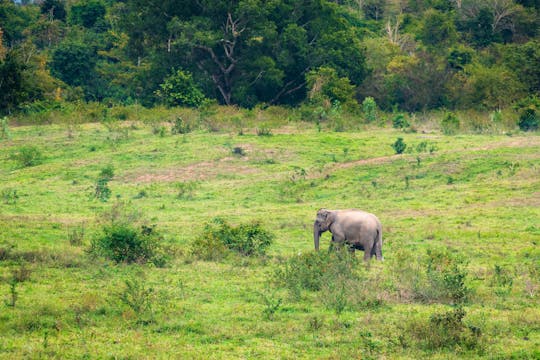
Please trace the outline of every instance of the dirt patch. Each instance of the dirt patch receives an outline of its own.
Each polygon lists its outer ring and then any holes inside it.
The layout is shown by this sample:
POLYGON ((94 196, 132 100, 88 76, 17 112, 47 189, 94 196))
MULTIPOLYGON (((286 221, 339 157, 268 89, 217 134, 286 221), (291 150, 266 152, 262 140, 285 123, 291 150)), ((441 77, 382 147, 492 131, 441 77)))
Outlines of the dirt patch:
MULTIPOLYGON (((255 168, 245 165, 239 165, 236 157, 227 157, 222 159, 210 162, 203 162, 171 168, 156 170, 150 170, 142 175, 140 171, 133 174, 129 174, 125 176, 124 181, 129 182, 141 183, 164 182, 207 180, 223 175, 253 174, 259 171, 255 168)), ((241 161, 248 161, 246 157, 241 161)))

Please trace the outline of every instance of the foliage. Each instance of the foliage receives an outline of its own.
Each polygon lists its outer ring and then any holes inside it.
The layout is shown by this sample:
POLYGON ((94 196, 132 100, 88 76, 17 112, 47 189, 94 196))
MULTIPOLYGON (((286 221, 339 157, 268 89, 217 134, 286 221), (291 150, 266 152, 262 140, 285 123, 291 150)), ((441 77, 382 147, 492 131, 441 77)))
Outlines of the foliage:
POLYGON ((330 109, 331 105, 337 102, 341 104, 349 110, 355 110, 358 106, 354 97, 355 95, 354 86, 347 77, 339 77, 337 72, 335 69, 328 67, 320 67, 307 73, 306 78, 309 91, 308 96, 310 103, 315 106, 321 106, 330 109))
POLYGON ((2 199, 3 203, 10 205, 16 204, 16 203, 19 198, 19 194, 18 194, 16 189, 15 188, 7 187, 8 188, 3 188, 0 192, 0 198, 2 199))
POLYGON ((362 105, 362 111, 367 122, 372 122, 376 121, 377 117, 377 105, 375 101, 372 97, 367 97, 363 100, 362 105))
POLYGON ((535 131, 539 129, 540 123, 540 115, 536 108, 532 107, 521 110, 518 123, 519 128, 524 131, 535 131))
POLYGON ((139 280, 135 278, 124 280, 125 285, 124 289, 117 295, 122 304, 126 305, 139 319, 143 320, 143 316, 151 313, 155 297, 155 293, 153 288, 145 286, 144 280, 139 280))
POLYGON ((441 127, 443 134, 447 135, 451 135, 456 134, 460 127, 460 121, 456 114, 452 112, 446 112, 444 115, 443 119, 441 121, 441 127))
POLYGON ((110 198, 111 192, 110 188, 108 187, 108 183, 113 179, 114 175, 114 168, 112 165, 108 165, 102 169, 100 173, 96 182, 95 189, 93 196, 101 201, 106 202, 110 198))
POLYGON ((0 139, 9 139, 11 135, 10 134, 8 118, 6 117, 2 117, 4 118, 0 118, 0 139))
POLYGON ((105 257, 119 263, 142 263, 151 262, 158 266, 164 266, 164 259, 160 253, 160 244, 161 236, 156 230, 154 225, 151 226, 141 225, 140 228, 130 224, 120 223, 113 223, 102 227, 101 233, 92 240, 89 251, 92 254, 105 257))
POLYGON ((463 320, 466 315, 465 310, 461 307, 455 307, 454 309, 444 313, 436 313, 431 316, 428 324, 425 328, 421 328, 413 330, 420 341, 424 343, 427 348, 432 350, 444 348, 453 349, 460 347, 467 349, 474 349, 480 346, 479 342, 481 335, 481 329, 465 324, 463 320))
POLYGON ((176 72, 166 78, 164 82, 160 85, 160 89, 155 92, 168 106, 173 106, 199 107, 204 102, 205 98, 203 93, 197 86, 190 72, 186 72, 182 70, 177 70, 176 72))
POLYGON ((192 127, 183 117, 179 116, 177 116, 173 123, 172 127, 171 128, 171 132, 173 135, 178 134, 186 134, 191 132, 192 131, 192 127))
POLYGON ((404 129, 409 127, 410 125, 409 121, 406 118, 404 114, 397 114, 393 117, 392 122, 392 126, 395 128, 400 129, 404 129))
POLYGON ((13 151, 11 155, 11 159, 18 163, 19 167, 28 167, 37 165, 41 164, 43 159, 43 155, 41 151, 38 147, 30 145, 26 145, 20 147, 14 151, 13 151))
POLYGON ((398 137, 396 141, 392 144, 391 145, 394 150, 396 154, 402 154, 405 150, 407 147, 407 143, 406 145, 403 139, 404 138, 398 137))
POLYGON ((191 245, 192 254, 199 258, 207 260, 213 260, 218 259, 224 256, 226 251, 230 250, 244 256, 257 256, 264 255, 267 249, 273 242, 274 235, 262 227, 261 223, 256 221, 249 223, 245 223, 235 226, 230 225, 224 218, 215 218, 206 224, 202 233, 191 245))

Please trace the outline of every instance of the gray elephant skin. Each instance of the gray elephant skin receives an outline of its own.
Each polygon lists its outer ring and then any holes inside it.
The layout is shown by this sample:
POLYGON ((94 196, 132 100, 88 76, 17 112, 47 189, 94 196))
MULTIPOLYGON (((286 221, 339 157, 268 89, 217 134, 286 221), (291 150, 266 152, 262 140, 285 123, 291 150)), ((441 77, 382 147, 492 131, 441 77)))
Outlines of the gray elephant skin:
POLYGON ((379 260, 382 260, 382 225, 378 218, 373 214, 356 209, 336 210, 321 209, 317 212, 317 216, 314 225, 314 240, 315 250, 319 251, 319 243, 320 235, 326 231, 332 232, 332 245, 342 246, 347 245, 351 252, 358 250, 364 250, 364 260, 369 261, 373 255, 379 260))

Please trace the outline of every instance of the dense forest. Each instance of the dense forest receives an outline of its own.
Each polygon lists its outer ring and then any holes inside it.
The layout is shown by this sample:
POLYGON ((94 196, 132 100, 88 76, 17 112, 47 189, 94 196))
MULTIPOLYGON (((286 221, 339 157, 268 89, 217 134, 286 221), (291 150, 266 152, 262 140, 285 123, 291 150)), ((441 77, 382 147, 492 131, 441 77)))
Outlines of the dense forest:
POLYGON ((367 97, 373 98, 378 106, 385 110, 418 111, 443 108, 493 110, 521 104, 536 103, 540 87, 540 1, 535 0, 213 0, 112 1, 108 0, 52 0, 15 2, 0 0, 0 112, 6 114, 38 107, 54 107, 63 102, 82 101, 127 105, 137 103, 150 107, 158 104, 195 107, 210 101, 250 108, 259 104, 295 106, 303 104, 329 107, 336 104, 354 112, 367 97))

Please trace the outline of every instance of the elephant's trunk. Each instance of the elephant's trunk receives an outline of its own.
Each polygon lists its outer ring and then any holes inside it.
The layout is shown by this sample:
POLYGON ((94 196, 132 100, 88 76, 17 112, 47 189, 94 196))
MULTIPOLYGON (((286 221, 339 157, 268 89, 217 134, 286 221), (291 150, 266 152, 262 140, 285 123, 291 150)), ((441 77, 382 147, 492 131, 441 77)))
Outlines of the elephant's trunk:
POLYGON ((314 233, 313 231, 314 237, 314 242, 315 250, 318 251, 319 249, 319 241, 320 235, 321 233, 317 224, 314 224, 314 233))

